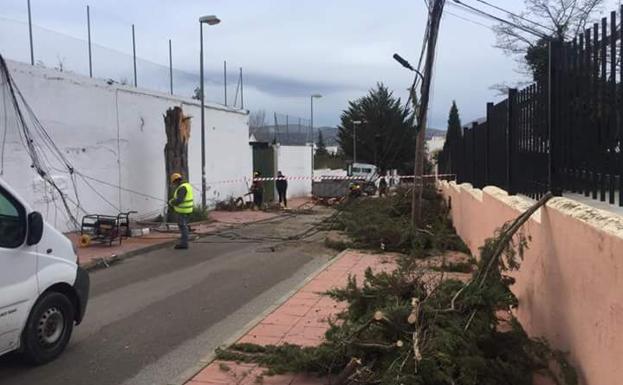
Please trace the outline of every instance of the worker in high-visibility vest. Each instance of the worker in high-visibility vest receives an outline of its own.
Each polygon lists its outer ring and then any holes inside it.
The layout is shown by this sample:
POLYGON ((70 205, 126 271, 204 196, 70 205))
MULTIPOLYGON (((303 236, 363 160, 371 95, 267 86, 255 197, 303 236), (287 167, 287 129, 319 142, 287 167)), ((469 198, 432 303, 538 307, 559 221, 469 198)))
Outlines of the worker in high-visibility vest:
POLYGON ((178 224, 181 234, 179 243, 175 245, 174 249, 188 249, 189 229, 188 224, 190 215, 193 211, 194 204, 193 197, 193 190, 191 184, 184 181, 183 176, 179 173, 173 173, 170 177, 171 184, 175 188, 172 199, 169 202, 169 206, 173 208, 177 215, 178 219, 178 224))

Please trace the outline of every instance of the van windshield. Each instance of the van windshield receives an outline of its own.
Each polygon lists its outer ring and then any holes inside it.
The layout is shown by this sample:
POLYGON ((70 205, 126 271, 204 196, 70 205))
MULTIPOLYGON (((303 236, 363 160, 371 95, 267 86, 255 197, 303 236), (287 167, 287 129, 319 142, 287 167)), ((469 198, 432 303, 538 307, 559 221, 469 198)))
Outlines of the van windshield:
POLYGON ((0 247, 11 248, 15 248, 21 245, 25 238, 26 227, 25 222, 25 211, 21 204, 14 199, 10 194, 2 189, 0 189, 0 247))

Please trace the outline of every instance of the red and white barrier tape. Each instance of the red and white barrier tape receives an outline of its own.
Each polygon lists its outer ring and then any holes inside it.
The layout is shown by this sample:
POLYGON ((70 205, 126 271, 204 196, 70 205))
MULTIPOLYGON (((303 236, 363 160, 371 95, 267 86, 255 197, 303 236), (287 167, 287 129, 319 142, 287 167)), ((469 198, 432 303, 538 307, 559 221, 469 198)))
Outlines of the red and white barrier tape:
MULTIPOLYGON (((351 176, 320 176, 316 177, 308 176, 288 176, 283 178, 275 177, 245 178, 232 179, 219 181, 207 182, 207 185, 242 183, 246 183, 254 181, 276 181, 282 179, 290 181, 313 180, 311 181, 334 180, 361 180, 366 178, 351 176)), ((455 177, 455 174, 431 174, 427 175, 423 175, 422 178, 436 178, 455 177)), ((386 179, 413 179, 414 175, 407 175, 405 176, 387 176, 386 179)))

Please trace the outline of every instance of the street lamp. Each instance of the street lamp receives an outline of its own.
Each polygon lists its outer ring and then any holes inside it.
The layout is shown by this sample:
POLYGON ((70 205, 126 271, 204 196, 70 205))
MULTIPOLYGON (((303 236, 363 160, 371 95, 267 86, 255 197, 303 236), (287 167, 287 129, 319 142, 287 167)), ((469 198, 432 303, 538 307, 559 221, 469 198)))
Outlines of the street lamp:
POLYGON ((423 78, 423 76, 419 71, 412 67, 412 65, 406 60, 399 55, 400 54, 394 53, 393 58, 405 68, 410 70, 414 72, 422 78, 423 78))
POLYGON ((203 42, 203 24, 215 25, 220 23, 220 19, 213 15, 199 17, 200 29, 200 86, 201 108, 201 151, 202 173, 202 207, 205 211, 206 205, 206 197, 207 183, 205 166, 206 168, 205 151, 205 103, 204 80, 204 65, 203 42))
POLYGON ((357 121, 352 121, 353 125, 353 164, 356 163, 356 134, 357 126, 361 125, 363 121, 359 120, 355 120, 357 121))
POLYGON ((312 177, 313 179, 314 165, 314 157, 315 153, 314 149, 315 145, 314 138, 314 128, 313 119, 314 113, 313 106, 313 102, 315 98, 320 98, 323 96, 319 94, 312 94, 310 97, 310 114, 311 136, 311 144, 312 166, 312 177))

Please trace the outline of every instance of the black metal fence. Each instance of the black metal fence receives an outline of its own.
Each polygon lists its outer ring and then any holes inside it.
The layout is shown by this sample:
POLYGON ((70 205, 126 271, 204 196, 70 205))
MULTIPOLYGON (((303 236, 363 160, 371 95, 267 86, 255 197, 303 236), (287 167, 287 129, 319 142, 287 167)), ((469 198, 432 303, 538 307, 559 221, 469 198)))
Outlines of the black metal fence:
POLYGON ((512 194, 519 193, 538 198, 549 190, 557 194, 572 192, 623 206, 623 67, 623 24, 616 12, 612 12, 609 21, 606 17, 570 42, 550 42, 550 75, 521 90, 510 90, 508 98, 498 104, 488 103, 486 121, 472 124, 459 134, 449 133, 445 147, 439 158, 441 171, 456 174, 459 182, 469 182, 479 189, 487 185, 497 185, 512 194))

